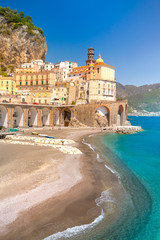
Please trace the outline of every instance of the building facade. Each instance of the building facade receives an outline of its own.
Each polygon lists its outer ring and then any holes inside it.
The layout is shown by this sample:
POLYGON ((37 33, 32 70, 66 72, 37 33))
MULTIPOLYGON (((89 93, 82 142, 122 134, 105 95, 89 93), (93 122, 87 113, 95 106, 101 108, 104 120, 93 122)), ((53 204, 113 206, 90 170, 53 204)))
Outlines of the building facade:
POLYGON ((10 94, 11 95, 15 95, 17 89, 16 87, 16 83, 15 78, 11 77, 4 77, 0 76, 0 94, 2 95, 6 95, 10 94))

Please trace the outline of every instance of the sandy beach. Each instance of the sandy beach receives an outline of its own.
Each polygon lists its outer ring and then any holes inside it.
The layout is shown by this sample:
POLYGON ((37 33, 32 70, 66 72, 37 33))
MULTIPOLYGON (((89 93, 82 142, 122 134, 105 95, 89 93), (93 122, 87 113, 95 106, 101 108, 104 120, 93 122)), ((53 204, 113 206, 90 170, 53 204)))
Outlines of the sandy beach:
MULTIPOLYGON (((90 129, 73 129, 67 128, 59 130, 58 129, 50 130, 44 129, 37 132, 48 134, 57 138, 71 139, 75 141, 72 145, 80 150, 82 154, 71 155, 63 153, 57 149, 53 149, 46 146, 31 146, 15 145, 4 143, 0 143, 0 204, 1 208, 0 221, 0 239, 11 240, 25 239, 36 240, 43 239, 50 235, 74 226, 90 223, 101 213, 101 208, 97 206, 95 201, 101 194, 105 190, 114 186, 116 196, 121 196, 117 177, 112 173, 106 169, 97 161, 96 154, 86 145, 82 143, 84 136, 98 133, 98 131, 90 129)), ((32 130, 24 132, 24 136, 31 136, 32 130)))

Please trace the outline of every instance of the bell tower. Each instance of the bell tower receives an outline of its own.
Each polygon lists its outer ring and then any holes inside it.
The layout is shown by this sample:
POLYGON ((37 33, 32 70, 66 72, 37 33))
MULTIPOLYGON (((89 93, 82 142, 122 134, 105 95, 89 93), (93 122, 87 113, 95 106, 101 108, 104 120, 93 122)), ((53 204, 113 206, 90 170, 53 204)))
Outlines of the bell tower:
POLYGON ((94 48, 90 47, 89 49, 88 47, 88 54, 87 52, 88 58, 88 60, 86 60, 86 65, 88 65, 92 63, 94 64, 95 63, 94 56, 94 48))

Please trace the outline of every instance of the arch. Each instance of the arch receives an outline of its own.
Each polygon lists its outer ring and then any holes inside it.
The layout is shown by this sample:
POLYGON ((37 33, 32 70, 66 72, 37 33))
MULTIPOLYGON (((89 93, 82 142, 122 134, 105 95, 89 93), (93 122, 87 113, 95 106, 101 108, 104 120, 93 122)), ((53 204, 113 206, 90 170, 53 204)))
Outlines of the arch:
POLYGON ((48 108, 44 108, 42 111, 42 125, 45 126, 49 126, 49 109, 48 108))
POLYGON ((110 109, 105 105, 101 105, 97 107, 95 111, 95 126, 98 127, 106 127, 110 126, 110 109))
POLYGON ((117 115, 117 126, 123 126, 124 124, 124 109, 122 105, 119 105, 117 115))
POLYGON ((23 111, 21 107, 17 106, 16 106, 14 110, 13 117, 13 127, 23 127, 23 111))
POLYGON ((53 113, 53 125, 55 126, 60 124, 60 110, 56 108, 53 113))
POLYGON ((29 127, 36 126, 37 126, 37 112, 36 108, 32 107, 31 107, 28 112, 28 125, 29 127))
POLYGON ((6 128, 7 128, 8 115, 8 111, 7 110, 4 106, 0 106, 0 126, 2 126, 6 128))
POLYGON ((62 124, 64 124, 64 126, 68 127, 70 122, 74 115, 74 113, 72 109, 70 108, 64 108, 62 111, 62 124))

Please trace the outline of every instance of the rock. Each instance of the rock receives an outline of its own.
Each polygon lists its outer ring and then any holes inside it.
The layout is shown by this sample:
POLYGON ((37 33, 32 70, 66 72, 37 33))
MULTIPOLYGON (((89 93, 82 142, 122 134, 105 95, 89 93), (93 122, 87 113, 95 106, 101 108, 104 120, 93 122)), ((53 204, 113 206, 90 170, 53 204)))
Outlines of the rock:
POLYGON ((8 67, 6 66, 20 67, 20 63, 21 64, 25 62, 30 62, 37 59, 42 59, 44 62, 47 51, 47 46, 45 37, 37 30, 32 30, 33 34, 28 32, 28 27, 25 25, 20 26, 16 29, 14 29, 6 23, 4 16, 0 16, 0 52, 1 66, 3 66, 8 67))
POLYGON ((73 117, 70 122, 69 126, 76 127, 87 127, 87 126, 78 121, 75 117, 73 117))
POLYGON ((104 127, 108 126, 108 121, 106 116, 104 115, 103 117, 100 113, 96 112, 95 117, 95 127, 104 127))

